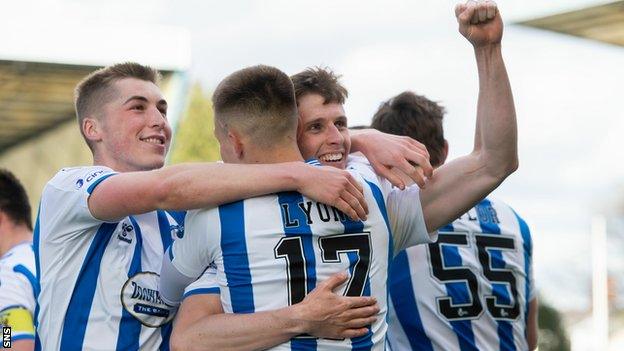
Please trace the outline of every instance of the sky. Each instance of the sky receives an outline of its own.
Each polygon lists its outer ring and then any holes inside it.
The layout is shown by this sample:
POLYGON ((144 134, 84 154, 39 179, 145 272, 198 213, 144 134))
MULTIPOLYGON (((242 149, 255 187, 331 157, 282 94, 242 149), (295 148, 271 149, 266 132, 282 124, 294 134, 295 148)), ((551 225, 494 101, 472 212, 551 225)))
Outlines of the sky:
MULTIPOLYGON (((302 1, 298 0, 244 1, 187 1, 139 0, 131 2, 54 0, 45 2, 27 1, 0 3, 0 23, 14 30, 7 35, 42 35, 56 26, 63 26, 79 35, 84 29, 97 26, 115 32, 128 27, 145 29, 119 39, 130 50, 149 50, 169 57, 185 47, 171 44, 154 33, 183 32, 190 37, 190 77, 209 91, 227 74, 243 67, 261 63, 276 66, 290 74, 314 65, 329 66, 342 75, 350 96, 345 107, 351 125, 367 124, 380 102, 404 90, 412 90, 439 102, 446 107, 445 127, 451 158, 469 153, 472 148, 478 87, 476 66, 471 47, 458 32, 453 12, 454 2, 445 0, 409 1, 302 1)), ((495 191, 494 195, 510 204, 530 225, 534 237, 536 282, 545 299, 563 309, 588 308, 590 299, 590 223, 594 215, 615 214, 624 207, 624 165, 620 162, 623 146, 624 114, 621 110, 624 48, 520 26, 515 22, 603 1, 577 0, 560 1, 506 0, 498 3, 506 25, 503 41, 503 52, 513 89, 518 119, 520 168, 495 191)), ((81 48, 74 37, 67 36, 57 50, 81 48)))

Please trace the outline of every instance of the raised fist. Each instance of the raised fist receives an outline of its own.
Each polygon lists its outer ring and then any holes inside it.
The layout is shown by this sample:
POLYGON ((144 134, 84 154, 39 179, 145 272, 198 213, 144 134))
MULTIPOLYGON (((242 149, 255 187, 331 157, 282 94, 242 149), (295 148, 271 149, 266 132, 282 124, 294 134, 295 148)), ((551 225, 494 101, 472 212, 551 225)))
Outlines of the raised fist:
POLYGON ((493 44, 498 44, 501 42, 503 30, 503 23, 496 4, 494 1, 486 0, 470 0, 463 4, 458 4, 455 8, 455 13, 459 26, 459 31, 475 48, 493 44))

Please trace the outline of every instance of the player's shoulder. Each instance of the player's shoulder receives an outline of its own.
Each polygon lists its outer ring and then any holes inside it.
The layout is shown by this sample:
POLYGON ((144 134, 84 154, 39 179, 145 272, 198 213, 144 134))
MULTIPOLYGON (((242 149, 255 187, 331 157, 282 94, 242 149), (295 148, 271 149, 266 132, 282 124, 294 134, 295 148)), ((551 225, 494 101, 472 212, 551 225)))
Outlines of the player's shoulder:
POLYGON ((368 160, 364 156, 349 155, 347 159, 347 165, 346 170, 350 172, 357 179, 372 184, 385 190, 389 190, 391 186, 389 182, 383 178, 379 177, 375 172, 372 166, 368 160))
POLYGON ((12 248, 3 255, 0 259, 0 266, 7 267, 12 270, 15 266, 22 265, 32 266, 34 263, 34 253, 33 248, 31 242, 25 242, 17 245, 12 248))
POLYGON ((105 175, 116 173, 111 169, 104 166, 80 166, 78 167, 68 167, 60 169, 50 180, 46 185, 46 188, 52 187, 57 189, 66 190, 81 190, 85 187, 88 187, 98 179, 105 175))

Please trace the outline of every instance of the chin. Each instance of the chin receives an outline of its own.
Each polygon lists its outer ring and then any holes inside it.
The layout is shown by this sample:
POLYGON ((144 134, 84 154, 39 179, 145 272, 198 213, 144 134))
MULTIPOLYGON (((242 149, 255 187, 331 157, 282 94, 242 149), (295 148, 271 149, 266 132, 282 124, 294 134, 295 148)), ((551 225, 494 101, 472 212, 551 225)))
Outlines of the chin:
POLYGON ((346 167, 346 163, 343 159, 342 161, 336 162, 328 162, 318 161, 324 166, 328 166, 340 169, 345 169, 346 167))

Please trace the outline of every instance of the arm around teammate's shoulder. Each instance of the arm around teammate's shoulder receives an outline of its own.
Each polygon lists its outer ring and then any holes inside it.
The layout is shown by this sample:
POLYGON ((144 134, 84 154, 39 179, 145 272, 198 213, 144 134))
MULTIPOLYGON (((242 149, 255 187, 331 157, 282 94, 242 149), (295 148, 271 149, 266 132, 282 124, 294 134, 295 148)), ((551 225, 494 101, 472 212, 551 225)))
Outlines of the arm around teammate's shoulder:
POLYGON ((307 165, 302 162, 289 162, 289 163, 257 165, 203 163, 174 165, 157 170, 149 171, 121 173, 98 184, 89 197, 89 209, 94 217, 104 221, 115 220, 129 215, 145 213, 158 209, 182 210, 211 207, 247 198, 283 191, 298 191, 313 199, 336 207, 353 218, 362 218, 366 216, 366 207, 361 186, 346 171, 324 169, 307 165))

